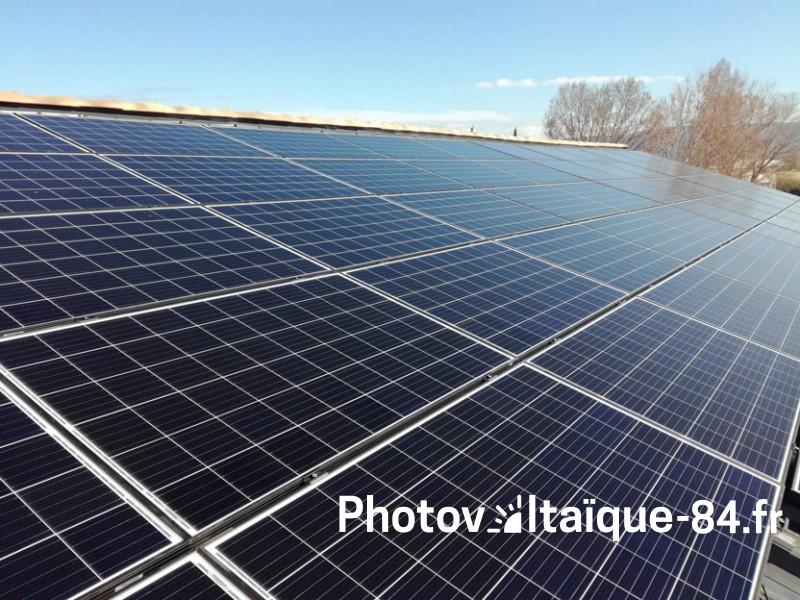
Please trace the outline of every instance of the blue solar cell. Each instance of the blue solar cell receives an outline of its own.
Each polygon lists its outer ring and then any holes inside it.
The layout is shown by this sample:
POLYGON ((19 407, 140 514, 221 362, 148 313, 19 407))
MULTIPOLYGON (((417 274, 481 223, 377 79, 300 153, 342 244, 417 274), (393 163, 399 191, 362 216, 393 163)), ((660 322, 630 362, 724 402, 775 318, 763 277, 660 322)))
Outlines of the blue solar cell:
POLYGON ((36 324, 152 302, 178 298, 244 285, 271 281, 324 270, 315 264, 233 224, 201 208, 193 208, 146 211, 87 213, 56 216, 0 219, 0 330, 36 324))
MULTIPOLYGON (((624 534, 618 543, 599 531, 568 535, 542 532, 540 524, 535 534, 495 535, 484 532, 492 523, 492 509, 533 493, 559 507, 579 504, 585 497, 595 501, 595 511, 604 506, 667 506, 677 514, 689 514, 693 500, 710 499, 717 513, 729 500, 736 500, 742 514, 747 516, 760 497, 775 502, 775 487, 524 367, 506 376, 281 509, 221 543, 216 549, 262 587, 263 591, 277 598, 320 599, 351 597, 408 598, 423 591, 426 597, 462 598, 544 596, 565 599, 587 597, 662 597, 676 585, 696 586, 713 599, 745 596, 754 585, 761 542, 766 534, 733 534, 719 529, 707 537, 695 533, 689 523, 679 523, 667 533, 624 534), (375 496, 375 503, 394 508, 426 500, 432 505, 487 507, 479 533, 419 533, 367 532, 365 527, 352 525, 346 533, 339 532, 338 503, 339 495, 375 496), (704 568, 720 576, 710 581, 697 579, 704 568)), ((530 522, 523 505, 523 527, 530 522)), ((748 527, 755 523, 745 516, 748 527)))
POLYGON ((438 317, 514 353, 522 352, 620 298, 621 293, 558 268, 551 266, 499 245, 488 243, 354 272, 355 277, 438 317))
POLYGON ((308 160, 300 162, 311 168, 373 193, 382 194, 395 194, 464 189, 464 185, 455 181, 447 179, 405 163, 389 160, 308 160))
POLYGON ((417 168, 432 172, 440 176, 466 185, 475 189, 526 185, 530 183, 529 179, 518 177, 501 169, 507 161, 482 162, 459 160, 446 161, 436 160, 425 160, 423 161, 407 161, 417 168))
POLYGON ((46 132, 41 130, 19 118, 9 114, 0 113, 0 152, 78 152, 78 148, 69 144, 46 132))
POLYGON ((391 136, 371 135, 337 134, 333 137, 366 149, 385 157, 399 159, 445 159, 455 157, 449 152, 424 143, 424 138, 414 138, 399 135, 391 136))
POLYGON ((336 276, 126 317, 0 343, 0 361, 10 372, 192 527, 201 528, 318 466, 324 461, 502 364, 506 359, 498 353, 341 277, 336 276))
POLYGON ((255 204, 219 208, 221 212, 308 255, 319 259, 334 267, 342 267, 426 251, 476 240, 474 236, 379 198, 365 197, 351 199, 255 204))
POLYGON ((353 196, 361 194, 358 190, 280 159, 249 159, 202 157, 129 157, 115 157, 122 164, 201 203, 220 203, 262 201, 353 196))
POLYGON ((164 600, 168 598, 179 598, 195 600, 229 600, 233 597, 220 587, 196 565, 190 562, 184 564, 164 575, 160 576, 137 591, 119 596, 120 600, 164 600))
POLYGON ((42 155, 0 154, 0 213, 24 213, 113 208, 147 207, 167 205, 188 205, 185 201, 95 156, 87 155, 42 155))
POLYGON ((800 396, 800 363, 773 352, 640 300, 635 300, 535 359, 537 364, 648 418, 773 477, 778 476, 794 433, 793 424, 800 396))
POLYGON ((3 436, 0 442, 0 525, 4 533, 0 541, 0 579, 3 583, 0 598, 67 598, 92 586, 170 544, 170 540, 139 512, 124 501, 72 454, 43 430, 4 395, 0 393, 0 413, 3 425, 3 436))
POLYGON ((116 154, 147 154, 225 156, 264 156, 263 152, 227 138, 199 125, 187 125, 164 122, 153 122, 134 120, 84 118, 36 115, 29 117, 35 122, 71 140, 99 153, 116 154))
POLYGON ((219 131, 280 156, 291 158, 376 158, 380 155, 346 141, 341 140, 332 135, 302 131, 297 129, 291 130, 286 129, 282 130, 252 129, 237 127, 227 127, 219 131))
POLYGON ((545 212, 517 204, 492 193, 477 191, 453 192, 392 196, 393 201, 426 213, 447 222, 480 235, 488 237, 511 234, 563 223, 563 219, 545 212))

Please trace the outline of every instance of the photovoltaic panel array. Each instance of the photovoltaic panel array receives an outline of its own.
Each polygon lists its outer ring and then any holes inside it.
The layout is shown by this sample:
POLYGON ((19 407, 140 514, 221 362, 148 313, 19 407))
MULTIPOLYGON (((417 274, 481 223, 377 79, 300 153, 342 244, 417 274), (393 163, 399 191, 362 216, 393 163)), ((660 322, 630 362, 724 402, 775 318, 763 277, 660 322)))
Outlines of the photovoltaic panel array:
POLYGON ((479 377, 505 361, 500 354, 345 279, 336 276, 48 333, 0 343, 0 363, 54 410, 192 526, 198 529, 228 514, 376 432, 479 377))
POLYGON ((701 537, 685 522, 667 533, 626 534, 618 543, 598 532, 569 535, 541 532, 519 535, 451 533, 368 533, 362 520, 340 534, 338 520, 338 495, 374 496, 376 505, 394 508, 427 500, 434 506, 465 506, 475 513, 478 506, 505 506, 519 496, 534 494, 558 506, 575 505, 587 497, 600 506, 665 505, 678 514, 688 514, 693 500, 710 499, 718 510, 732 499, 749 515, 758 498, 775 498, 776 487, 524 367, 504 377, 300 498, 222 543, 216 551, 264 590, 277 599, 368 598, 515 598, 548 597, 570 599, 585 597, 665 598, 670 597, 736 598, 751 595, 764 534, 732 534, 720 529, 701 537))
POLYGON ((0 152, 77 152, 79 149, 13 115, 0 113, 0 152))
POLYGON ((794 360, 640 300, 635 300, 534 359, 536 364, 647 418, 772 477, 780 476, 787 449, 793 439, 800 387, 800 362, 794 360))
POLYGON ((0 538, 0 599, 33 598, 68 598, 79 591, 96 584, 145 557, 167 547, 171 541, 139 512, 126 502, 63 446, 47 433, 4 394, 0 392, 0 420, 3 434, 0 440, 0 525, 4 534, 0 538))
POLYGON ((115 208, 148 207, 164 205, 187 205, 185 201, 95 156, 90 155, 42 154, 0 154, 0 213, 27 213, 115 208))
POLYGON ((763 536, 715 532, 701 538, 682 525, 668 534, 628 535, 616 544, 602 534, 493 536, 338 533, 334 500, 338 494, 374 494, 392 504, 420 499, 487 506, 533 492, 562 504, 584 493, 603 505, 665 504, 684 513, 693 499, 710 498, 718 508, 734 498, 745 515, 759 497, 774 503, 796 425, 800 380, 797 331, 800 212, 791 196, 643 153, 613 149, 427 136, 49 115, 0 115, 0 326, 0 379, 18 391, 14 404, 0 401, 3 419, 0 456, 1 517, 17 522, 0 562, 13 581, 10 598, 67 597, 93 586, 117 587, 113 573, 125 568, 127 585, 143 572, 137 560, 155 551, 163 568, 127 593, 153 599, 175 591, 203 598, 226 597, 209 565, 220 560, 280 600, 310 597, 668 597, 736 598, 752 595, 767 548, 763 536), (76 468, 57 456, 59 431, 82 451, 76 468), (26 425, 19 408, 47 416, 55 437, 26 425), (311 489, 268 517, 260 512, 303 484, 311 489), (187 550, 174 557, 161 530, 184 531, 187 550), (220 555, 201 562, 188 548, 207 549, 225 531, 220 555), (322 470, 342 468, 352 458, 353 465, 316 488, 322 470), (92 473, 128 493, 129 504, 92 473), (253 515, 257 522, 241 531, 228 530, 253 515), (162 521, 157 529, 142 515, 148 509, 162 521), (535 363, 510 370, 514 362, 532 357, 535 363))
POLYGON ((0 219, 0 329, 10 329, 214 291, 242 285, 272 281, 324 269, 199 207, 183 209, 89 213, 0 219))
POLYGON ((337 268, 412 254, 476 240, 475 236, 376 197, 244 205, 220 208, 220 212, 266 235, 337 268))
POLYGON ((238 143, 200 126, 165 122, 155 122, 127 120, 37 115, 29 117, 35 122, 95 152, 106 154, 149 154, 172 155, 233 156, 262 156, 266 154, 245 144, 238 143))
POLYGON ((491 342, 512 353, 520 353, 621 298, 621 293, 561 269, 536 260, 497 244, 487 243, 354 272, 355 277, 469 332, 491 342))

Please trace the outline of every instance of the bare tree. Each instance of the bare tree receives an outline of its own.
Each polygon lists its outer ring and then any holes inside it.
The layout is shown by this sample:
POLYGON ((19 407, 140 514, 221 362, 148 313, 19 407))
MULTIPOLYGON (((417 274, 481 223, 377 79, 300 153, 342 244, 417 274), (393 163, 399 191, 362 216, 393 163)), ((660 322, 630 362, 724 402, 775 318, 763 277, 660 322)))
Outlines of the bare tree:
POLYGON ((655 103, 644 137, 643 149, 659 155, 723 173, 755 181, 789 149, 797 132, 791 121, 798 111, 798 96, 779 93, 774 85, 754 80, 735 69, 724 59, 694 79, 678 85, 669 96, 655 103))
POLYGON ((580 82, 568 83, 560 86, 557 93, 551 100, 544 121, 545 134, 552 138, 584 141, 634 144, 641 139, 641 133, 649 119, 653 101, 644 83, 634 78, 619 78, 598 86, 580 82))

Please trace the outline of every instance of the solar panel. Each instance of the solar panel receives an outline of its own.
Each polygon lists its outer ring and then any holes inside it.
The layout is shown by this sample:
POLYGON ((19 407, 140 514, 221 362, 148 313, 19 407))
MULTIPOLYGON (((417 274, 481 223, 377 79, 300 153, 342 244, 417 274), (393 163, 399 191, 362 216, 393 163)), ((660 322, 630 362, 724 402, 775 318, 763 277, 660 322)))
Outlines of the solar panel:
POLYGON ((127 503, 71 453, 0 392, 0 415, 3 435, 0 441, 0 523, 3 533, 0 543, 0 598, 68 598, 110 577, 115 573, 168 546, 171 541, 137 510, 127 503))
POLYGON ((95 156, 87 155, 68 155, 0 154, 0 213, 26 213, 113 208, 148 207, 166 205, 187 205, 185 201, 95 156))
MULTIPOLYGON (((127 591, 115 597, 119 600, 160 600, 171 599, 212 600, 228 600, 241 597, 223 589, 199 565, 192 561, 182 563, 178 567, 168 571, 164 575, 159 575, 139 586, 135 590, 127 591)), ((230 590, 229 583, 226 589, 230 590)))
POLYGON ((456 139, 427 137, 417 139, 419 142, 455 156, 466 159, 481 160, 497 160, 508 159, 509 155, 492 149, 479 143, 479 140, 474 141, 464 141, 456 139))
POLYGON ((530 207, 549 212, 569 220, 580 220, 613 214, 626 211, 652 207, 657 204, 639 196, 614 189, 598 183, 588 182, 559 186, 542 186, 519 188, 504 190, 495 190, 497 194, 530 207))
POLYGON ((276 159, 245 159, 229 158, 145 156, 139 157, 123 156, 114 158, 124 165, 200 203, 220 203, 283 200, 350 196, 359 195, 358 190, 288 162, 276 159))
POLYGON ((75 152, 79 149, 46 132, 41 130, 21 119, 9 114, 0 113, 0 152, 75 152))
POLYGON ((477 191, 460 191, 456 192, 392 196, 393 201, 429 214, 439 219, 482 236, 488 237, 511 234, 564 223, 563 219, 549 213, 517 204, 492 193, 477 191))
POLYGON ((201 208, 88 213, 0 219, 0 330, 42 323, 250 284, 272 281, 324 269, 201 208))
POLYGON ((404 136, 366 135, 344 134, 337 134, 333 137, 361 147, 388 158, 401 159, 445 159, 454 157, 449 152, 438 149, 431 145, 425 144, 423 140, 404 136))
POLYGON ((563 599, 621 597, 642 598, 699 596, 722 599, 748 596, 754 587, 763 534, 731 534, 720 528, 705 536, 694 533, 688 523, 679 524, 668 533, 625 534, 617 544, 600 532, 571 535, 541 532, 525 535, 493 535, 489 533, 392 533, 368 532, 361 522, 344 533, 338 532, 338 495, 375 496, 375 503, 392 508, 428 499, 431 504, 468 507, 475 513, 479 506, 505 506, 518 495, 534 494, 558 506, 575 505, 588 497, 600 506, 667 506, 678 514, 689 514, 693 500, 711 498, 717 511, 732 499, 746 516, 760 497, 775 501, 776 487, 530 370, 521 367, 461 403, 236 535, 228 536, 213 552, 253 581, 270 597, 302 599, 365 598, 515 598, 548 597, 563 599))
POLYGON ((682 200, 713 196, 719 194, 717 190, 690 181, 674 178, 669 179, 647 180, 615 181, 607 184, 622 190, 642 196, 660 203, 670 203, 682 200))
POLYGON ((420 169, 432 172, 438 175, 477 189, 497 187, 528 185, 531 181, 501 170, 506 161, 489 162, 481 162, 458 160, 447 161, 433 160, 424 161, 409 161, 409 163, 420 169))
POLYGON ((299 162, 313 169, 341 180, 372 193, 381 194, 395 194, 463 189, 464 185, 402 162, 387 160, 307 160, 299 162))
POLYGON ((772 477, 778 477, 794 434, 794 421, 800 396, 800 362, 791 359, 641 300, 635 300, 536 358, 536 364, 647 418, 772 477))
POLYGON ((476 240, 474 236, 376 197, 350 199, 272 203, 222 207, 220 212, 306 254, 338 268, 431 250, 476 240))
POLYGON ((513 353, 520 353, 622 297, 621 293, 496 244, 487 243, 357 271, 354 276, 412 305, 493 343, 513 353))
POLYGON ((201 126, 162 122, 154 122, 131 120, 70 117, 62 116, 32 115, 29 118, 39 124, 69 139, 98 153, 117 154, 141 154, 227 156, 261 156, 265 153, 246 145, 238 143, 201 126))
POLYGON ((376 158, 380 155, 338 138, 332 135, 299 131, 252 129, 237 127, 219 128, 221 132, 278 155, 289 158, 376 158))
POLYGON ((533 183, 543 184, 556 183, 569 183, 581 181, 581 178, 566 172, 533 162, 516 160, 493 163, 493 166, 523 178, 533 183))
POLYGON ((193 528, 203 527, 244 506, 380 430, 484 374, 506 360, 500 354, 341 277, 335 276, 56 331, 38 336, 0 342, 0 362, 56 412, 193 528))

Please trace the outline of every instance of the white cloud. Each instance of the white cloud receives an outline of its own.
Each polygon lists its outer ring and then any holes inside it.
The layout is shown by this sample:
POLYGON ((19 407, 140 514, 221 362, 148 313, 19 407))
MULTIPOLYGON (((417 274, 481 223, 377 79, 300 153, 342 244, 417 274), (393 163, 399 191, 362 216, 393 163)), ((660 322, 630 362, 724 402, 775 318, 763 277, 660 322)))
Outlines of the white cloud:
POLYGON ((616 80, 624 79, 630 77, 647 84, 662 81, 682 82, 686 77, 674 75, 657 75, 653 76, 649 75, 615 75, 611 76, 605 75, 589 75, 591 76, 567 77, 563 76, 545 80, 540 82, 533 79, 512 80, 504 78, 498 79, 494 81, 480 81, 475 86, 481 89, 524 88, 532 88, 540 86, 555 87, 565 84, 584 82, 590 84, 600 84, 616 80))

